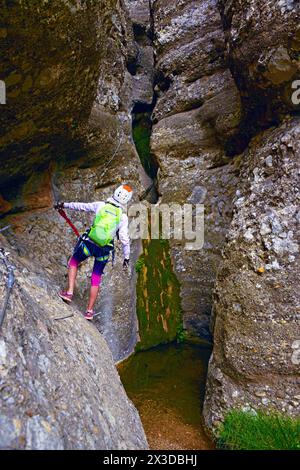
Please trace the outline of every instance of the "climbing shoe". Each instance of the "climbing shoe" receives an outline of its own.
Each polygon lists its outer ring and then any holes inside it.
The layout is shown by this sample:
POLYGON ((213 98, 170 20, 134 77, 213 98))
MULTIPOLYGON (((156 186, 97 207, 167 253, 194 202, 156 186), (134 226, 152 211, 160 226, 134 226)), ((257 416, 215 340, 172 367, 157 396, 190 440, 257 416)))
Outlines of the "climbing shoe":
POLYGON ((85 319, 89 320, 93 320, 94 315, 94 311, 92 310, 87 310, 84 315, 85 319))
POLYGON ((62 298, 65 302, 70 303, 72 302, 73 294, 70 294, 66 291, 60 291, 62 292, 58 292, 60 293, 58 294, 60 298, 62 298))

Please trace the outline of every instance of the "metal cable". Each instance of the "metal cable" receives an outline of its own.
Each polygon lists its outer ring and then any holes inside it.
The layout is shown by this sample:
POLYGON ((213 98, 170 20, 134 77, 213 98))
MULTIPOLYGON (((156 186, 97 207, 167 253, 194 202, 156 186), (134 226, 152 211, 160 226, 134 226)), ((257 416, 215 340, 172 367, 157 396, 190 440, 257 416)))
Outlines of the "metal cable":
POLYGON ((120 137, 119 143, 115 151, 112 156, 108 161, 104 167, 103 171, 101 175, 101 179, 105 175, 108 169, 109 165, 112 161, 116 155, 120 147, 123 140, 123 134, 122 137, 120 137))
POLYGON ((71 314, 61 317, 54 318, 54 320, 58 320, 56 321, 63 320, 69 318, 74 317, 74 314, 71 314))
POLYGON ((0 329, 1 329, 6 313, 10 297, 13 287, 15 279, 14 272, 14 267, 10 264, 8 263, 6 258, 6 254, 3 248, 0 248, 0 256, 7 270, 7 276, 6 285, 7 289, 5 297, 3 306, 0 313, 0 329))

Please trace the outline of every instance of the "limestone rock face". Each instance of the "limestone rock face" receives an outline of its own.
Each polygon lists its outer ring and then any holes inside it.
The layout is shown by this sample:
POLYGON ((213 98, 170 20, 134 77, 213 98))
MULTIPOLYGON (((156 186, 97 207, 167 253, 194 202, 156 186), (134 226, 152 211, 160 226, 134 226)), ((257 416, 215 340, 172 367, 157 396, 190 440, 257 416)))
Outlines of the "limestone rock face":
POLYGON ((257 136, 243 156, 240 180, 234 201, 234 215, 228 235, 223 259, 217 277, 214 306, 215 327, 214 332, 214 349, 209 368, 205 408, 205 418, 209 427, 213 429, 229 408, 272 408, 294 415, 298 415, 300 382, 299 369, 299 339, 300 335, 299 320, 299 204, 299 144, 300 124, 299 119, 291 119, 276 129, 271 129, 257 136))
POLYGON ((225 45, 222 24, 216 1, 201 1, 196 3, 188 0, 173 2, 158 0, 153 4, 154 40, 156 55, 156 86, 157 100, 153 115, 154 123, 151 140, 151 149, 159 163, 159 191, 162 196, 162 202, 205 204, 206 223, 205 242, 204 248, 199 251, 187 251, 180 244, 172 243, 172 254, 177 275, 181 284, 181 293, 185 326, 192 335, 209 336, 209 319, 211 308, 213 284, 226 230, 231 218, 231 200, 236 182, 236 170, 233 164, 229 164, 224 155, 222 144, 234 135, 240 121, 240 99, 239 94, 225 60, 225 45))
MULTIPOLYGON (((1 236, 1 246, 4 250, 6 261, 14 265, 15 282, 2 328, 0 342, 0 366, 1 376, 0 449, 147 449, 147 443, 137 411, 127 397, 115 368, 111 354, 104 339, 93 325, 87 323, 76 307, 66 306, 56 295, 57 286, 46 272, 33 262, 18 256, 1 236)), ((0 268, 0 298, 5 298, 7 271, 1 253, 0 268)))
POLYGON ((254 0, 247 0, 242 2, 237 0, 220 0, 219 4, 222 14, 230 65, 235 79, 242 93, 247 119, 252 121, 252 126, 257 126, 257 119, 260 124, 272 121, 277 116, 289 110, 296 109, 291 100, 293 92, 292 83, 300 78, 299 67, 300 33, 299 25, 300 11, 299 2, 292 0, 278 0, 274 1, 254 0))
POLYGON ((151 106, 153 101, 154 60, 153 42, 153 25, 150 4, 150 0, 126 0, 125 3, 128 9, 130 20, 132 23, 133 34, 135 42, 136 54, 134 60, 128 64, 128 69, 132 77, 132 82, 133 104, 144 105, 151 106))
MULTIPOLYGON (((13 182, 7 177, 1 204, 14 230, 11 234, 23 255, 33 259, 38 259, 41 264, 62 286, 65 282, 68 259, 71 255, 76 241, 73 233, 52 207, 54 200, 90 202, 105 199, 110 196, 117 185, 125 181, 132 185, 135 191, 135 200, 142 190, 141 181, 144 175, 131 135, 131 110, 134 105, 132 77, 128 70, 128 64, 135 60, 136 50, 132 25, 128 12, 124 5, 117 2, 106 2, 105 5, 99 4, 97 9, 90 12, 88 7, 81 12, 73 9, 63 9, 55 30, 62 30, 67 20, 74 22, 74 37, 80 38, 78 29, 82 28, 85 34, 89 34, 88 40, 83 39, 84 60, 92 61, 96 58, 93 81, 81 74, 78 78, 75 58, 70 62, 55 49, 56 59, 67 69, 65 87, 62 91, 59 82, 50 82, 48 94, 43 97, 50 108, 52 121, 59 131, 64 129, 61 119, 75 118, 80 111, 82 117, 70 137, 63 133, 62 142, 54 137, 55 130, 49 126, 49 134, 55 141, 51 143, 51 156, 47 157, 40 148, 35 148, 35 162, 31 162, 33 140, 26 146, 23 141, 16 141, 26 153, 24 157, 28 165, 28 173, 23 167, 18 169, 14 158, 7 160, 6 175, 17 176, 13 182), (89 29, 84 29, 85 14, 90 19, 92 13, 99 35, 94 37, 89 29), (59 108, 57 102, 49 99, 49 95, 58 96, 64 109, 59 108), (95 42, 96 56, 87 49, 95 42)), ((115 360, 120 360, 133 351, 137 338, 137 322, 135 308, 135 269, 127 278, 122 269, 123 256, 118 243, 116 249, 116 264, 113 270, 110 262, 103 278, 101 295, 96 306, 98 327, 102 331, 110 346, 115 360)), ((83 311, 86 307, 92 264, 88 262, 80 268, 75 301, 83 311)), ((75 212, 68 214, 82 234, 92 224, 93 216, 75 212)), ((19 106, 26 106, 22 94, 18 100, 9 102, 11 108, 16 113, 19 106)), ((29 27, 26 23, 23 49, 30 53, 29 27)), ((139 254, 139 245, 132 243, 132 267, 139 254)), ((46 120, 44 114, 35 114, 36 122, 43 127, 46 120)), ((52 12, 45 7, 42 14, 50 21, 52 12)), ((33 116, 36 109, 33 102, 26 112, 33 116)), ((54 49, 58 46, 51 35, 49 42, 54 49)), ((5 155, 9 156, 10 146, 5 146, 5 155)), ((39 139, 39 133, 36 129, 32 138, 39 139)), ((69 44, 69 40, 65 33, 61 38, 69 44)), ((76 59, 84 67, 80 54, 76 59)), ((37 32, 43 26, 37 21, 37 32)), ((38 48, 37 52, 42 55, 43 51, 38 48)), ((35 73, 34 63, 31 70, 35 73)), ((42 64, 43 57, 37 64, 42 64)), ((47 111, 44 105, 43 113, 47 111)))
POLYGON ((234 214, 224 250, 224 257, 218 271, 213 308, 214 336, 214 349, 208 372, 208 382, 204 411, 206 423, 210 429, 214 430, 228 409, 241 407, 245 409, 270 408, 295 415, 299 404, 299 369, 298 352, 300 331, 298 314, 299 296, 296 286, 299 282, 299 230, 298 226, 299 194, 299 168, 298 149, 299 120, 286 117, 281 125, 264 132, 260 131, 296 107, 291 102, 293 81, 298 77, 298 43, 299 4, 291 1, 265 2, 250 0, 242 3, 237 1, 219 1, 221 10, 230 67, 242 97, 243 118, 240 127, 247 139, 256 134, 243 154, 238 157, 241 164, 234 204, 234 214))
MULTIPOLYGON (((116 247, 116 267, 107 266, 96 311, 99 315, 94 326, 87 325, 82 316, 87 300, 92 264, 88 262, 80 268, 76 293, 72 307, 67 307, 56 295, 66 281, 67 263, 76 242, 73 232, 52 208, 54 200, 87 202, 106 199, 117 185, 124 181, 134 186, 136 199, 141 189, 140 179, 144 174, 131 138, 132 78, 126 67, 135 58, 136 48, 128 12, 123 3, 112 2, 82 2, 75 5, 66 2, 53 10, 49 3, 42 8, 33 1, 26 11, 23 3, 15 13, 8 11, 7 24, 14 16, 22 53, 17 49, 5 59, 6 71, 10 70, 12 57, 17 68, 27 56, 31 76, 37 76, 51 56, 61 75, 44 83, 43 94, 35 80, 29 89, 23 90, 23 74, 20 80, 21 91, 15 99, 8 86, 8 102, 1 117, 8 132, 2 140, 4 157, 1 161, 5 183, 2 187, 1 209, 6 215, 2 222, 11 224, 11 229, 6 234, 10 242, 10 256, 16 266, 16 283, 5 321, 1 349, 1 418, 0 444, 2 448, 67 449, 129 449, 147 448, 147 443, 137 412, 126 396, 113 364, 133 351, 137 336, 137 323, 135 309, 135 272, 126 277, 121 267, 123 257, 119 246, 116 247), (31 133, 26 126, 23 134, 9 134, 15 115, 21 123, 31 117, 35 124, 31 133), (47 47, 53 47, 53 54, 47 54, 46 43, 38 42, 32 47, 31 25, 35 27, 36 35, 44 40, 44 23, 48 26, 47 47), (64 320, 54 320, 70 314, 74 315, 64 320), (15 142, 11 147, 9 137, 15 142)), ((68 213, 81 233, 90 226, 93 217, 86 214, 68 213)), ((139 244, 132 244, 132 265, 139 254, 139 244)), ((6 275, 1 273, 1 299, 4 300, 6 275)), ((19 89, 17 82, 11 89, 19 89)))
POLYGON ((158 99, 154 114, 154 120, 161 120, 167 116, 195 109, 194 119, 201 125, 210 127, 222 140, 233 133, 239 121, 239 96, 231 75, 226 66, 225 57, 225 45, 223 31, 219 12, 215 1, 201 1, 197 3, 186 0, 174 3, 161 0, 154 3, 153 9, 155 34, 157 87, 158 99))
MULTIPOLYGON (((270 407, 295 415, 299 406, 299 226, 299 122, 296 105, 291 102, 294 81, 299 78, 299 2, 295 0, 175 0, 136 0, 25 2, 7 2, 2 12, 0 34, 5 49, 0 55, 4 66, 0 78, 6 83, 7 103, 1 106, 0 177, 0 207, 3 225, 12 224, 6 233, 10 244, 0 238, 16 268, 17 279, 0 342, 1 397, 0 444, 4 448, 30 448, 139 449, 147 446, 137 413, 126 398, 112 363, 132 353, 138 339, 135 262, 141 253, 141 243, 132 242, 131 273, 124 275, 120 245, 116 244, 116 266, 107 265, 97 306, 96 328, 83 321, 80 314, 86 307, 92 262, 80 266, 73 307, 66 307, 56 296, 66 279, 67 263, 76 241, 72 231, 52 208, 54 200, 87 202, 107 199, 117 185, 125 181, 134 187, 134 202, 155 179, 150 200, 164 203, 205 204, 204 244, 201 250, 186 250, 185 242, 173 241, 161 252, 165 262, 154 270, 157 251, 150 246, 140 272, 150 287, 152 272, 156 278, 151 296, 152 310, 144 284, 138 282, 140 307, 149 331, 150 308, 156 319, 156 334, 162 326, 164 337, 173 340, 178 331, 170 313, 176 310, 190 336, 208 338, 214 333, 214 352, 210 362, 204 415, 208 427, 213 431, 228 409, 270 407), (173 267, 179 283, 173 292, 168 273, 173 267), (132 139, 139 140, 144 171, 132 139), (54 319, 72 313, 71 317, 60 321, 54 319), (168 303, 161 293, 168 288, 168 303)), ((81 233, 93 222, 91 214, 69 213, 81 233)), ((6 273, 0 258, 0 294, 4 297, 6 273)))
POLYGON ((10 189, 13 183, 14 191, 32 174, 32 170, 44 170, 51 160, 58 161, 75 136, 80 125, 88 118, 93 101, 95 97, 101 59, 107 47, 107 36, 112 33, 114 27, 112 15, 116 7, 116 0, 93 2, 63 2, 57 1, 41 3, 35 0, 25 4, 20 1, 6 3, 1 9, 2 24, 1 29, 1 58, 2 64, 1 79, 6 83, 6 104, 1 109, 1 164, 0 177, 1 188, 7 199, 12 196, 10 189))

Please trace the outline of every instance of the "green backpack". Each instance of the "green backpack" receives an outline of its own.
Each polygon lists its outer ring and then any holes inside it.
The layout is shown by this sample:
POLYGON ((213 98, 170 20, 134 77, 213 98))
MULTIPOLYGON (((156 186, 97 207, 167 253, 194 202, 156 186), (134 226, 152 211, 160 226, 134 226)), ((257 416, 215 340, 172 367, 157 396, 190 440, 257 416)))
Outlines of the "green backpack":
POLYGON ((98 245, 102 247, 110 244, 116 234, 117 228, 120 222, 122 214, 122 209, 113 205, 107 202, 100 210, 97 214, 93 222, 93 224, 88 235, 90 239, 98 245))

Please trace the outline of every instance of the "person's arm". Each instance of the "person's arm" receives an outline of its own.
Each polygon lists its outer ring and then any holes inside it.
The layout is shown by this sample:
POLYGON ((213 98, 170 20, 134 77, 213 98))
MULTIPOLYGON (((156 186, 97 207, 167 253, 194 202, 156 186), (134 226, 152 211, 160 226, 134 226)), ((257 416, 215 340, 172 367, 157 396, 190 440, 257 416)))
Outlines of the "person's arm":
POLYGON ((130 256, 130 241, 128 227, 128 219, 127 215, 123 213, 121 217, 121 219, 119 227, 119 240, 121 241, 123 250, 123 255, 125 260, 129 260, 130 256))
POLYGON ((101 202, 84 203, 78 202, 70 202, 68 203, 64 202, 63 207, 66 209, 81 211, 97 213, 98 209, 105 203, 101 202))

